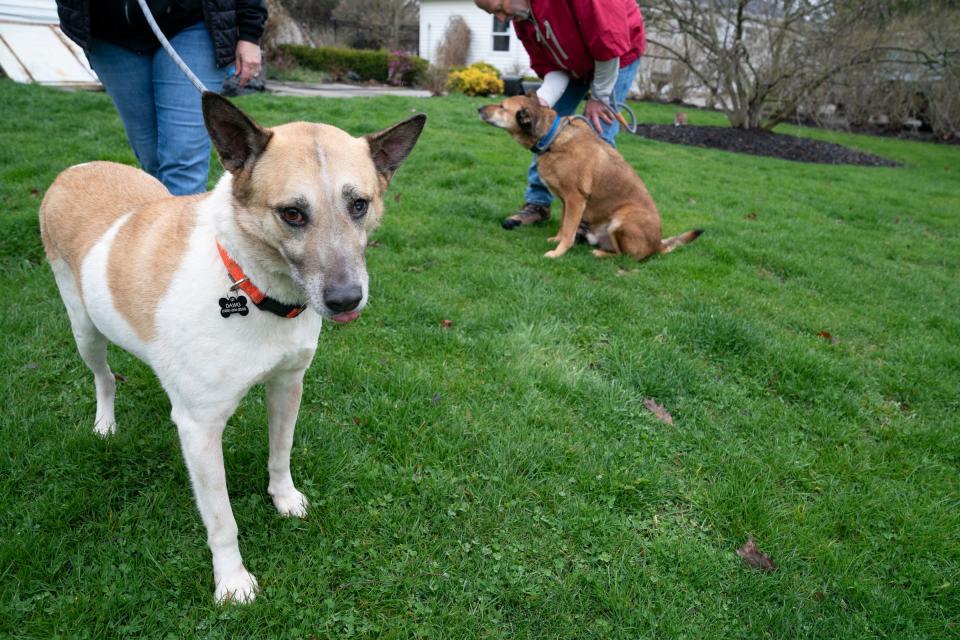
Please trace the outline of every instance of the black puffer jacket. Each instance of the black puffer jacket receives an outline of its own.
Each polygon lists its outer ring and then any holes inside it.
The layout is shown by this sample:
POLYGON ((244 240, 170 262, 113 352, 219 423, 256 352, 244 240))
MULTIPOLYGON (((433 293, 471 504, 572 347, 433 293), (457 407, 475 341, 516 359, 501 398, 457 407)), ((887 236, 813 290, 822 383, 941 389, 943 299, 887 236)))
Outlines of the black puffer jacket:
MULTIPOLYGON (((217 67, 229 66, 234 60, 237 40, 242 40, 258 43, 262 35, 267 16, 265 0, 202 0, 202 5, 204 21, 213 41, 217 67)), ((82 48, 87 49, 91 38, 91 2, 104 0, 57 0, 58 11, 61 30, 82 48)))

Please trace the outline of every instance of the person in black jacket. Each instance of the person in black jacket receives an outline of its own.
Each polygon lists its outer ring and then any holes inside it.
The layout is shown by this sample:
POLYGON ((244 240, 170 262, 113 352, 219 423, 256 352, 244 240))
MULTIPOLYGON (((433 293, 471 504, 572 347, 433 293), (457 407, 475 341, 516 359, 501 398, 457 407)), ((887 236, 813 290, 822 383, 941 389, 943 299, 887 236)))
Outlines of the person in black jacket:
MULTIPOLYGON (((161 47, 143 15, 138 0, 57 0, 61 30, 84 50, 91 65, 118 110, 132 148, 143 169, 158 179, 175 195, 186 195, 205 191, 209 173, 210 143, 204 124, 199 93, 161 47)), ((148 5, 163 33, 186 64, 208 89, 219 92, 229 65, 241 86, 260 72, 261 55, 259 44, 267 17, 265 0, 148 0, 148 5)))

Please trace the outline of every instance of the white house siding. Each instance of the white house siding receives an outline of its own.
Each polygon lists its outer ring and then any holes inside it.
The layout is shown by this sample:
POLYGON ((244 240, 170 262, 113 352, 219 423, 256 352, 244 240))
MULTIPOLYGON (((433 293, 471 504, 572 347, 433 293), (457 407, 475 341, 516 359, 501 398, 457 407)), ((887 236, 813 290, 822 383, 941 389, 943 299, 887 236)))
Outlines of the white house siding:
POLYGON ((532 75, 529 58, 511 27, 508 32, 509 36, 509 51, 493 51, 493 17, 475 6, 472 0, 421 0, 419 42, 420 55, 432 63, 437 62, 436 51, 444 37, 450 18, 458 14, 463 18, 471 30, 471 40, 467 63, 482 61, 497 67, 502 73, 511 74, 532 75))

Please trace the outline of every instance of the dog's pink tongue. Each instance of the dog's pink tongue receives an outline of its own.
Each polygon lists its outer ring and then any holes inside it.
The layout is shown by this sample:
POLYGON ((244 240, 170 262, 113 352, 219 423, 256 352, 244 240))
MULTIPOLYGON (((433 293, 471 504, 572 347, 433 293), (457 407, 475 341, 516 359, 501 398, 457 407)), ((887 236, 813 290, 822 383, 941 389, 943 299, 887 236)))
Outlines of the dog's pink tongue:
POLYGON ((342 323, 348 323, 356 319, 359 315, 359 311, 348 311, 332 316, 332 318, 335 322, 342 323))

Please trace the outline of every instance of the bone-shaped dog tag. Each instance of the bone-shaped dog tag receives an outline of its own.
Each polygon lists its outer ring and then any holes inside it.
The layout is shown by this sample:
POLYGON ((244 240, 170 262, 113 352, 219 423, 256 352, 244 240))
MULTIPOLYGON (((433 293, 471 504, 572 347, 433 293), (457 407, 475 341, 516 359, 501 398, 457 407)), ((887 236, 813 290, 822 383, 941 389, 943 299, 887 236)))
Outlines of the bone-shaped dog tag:
POLYGON ((249 310, 246 297, 239 295, 235 297, 223 298, 219 298, 220 312, 221 317, 227 318, 232 314, 238 314, 242 316, 248 315, 249 310))

